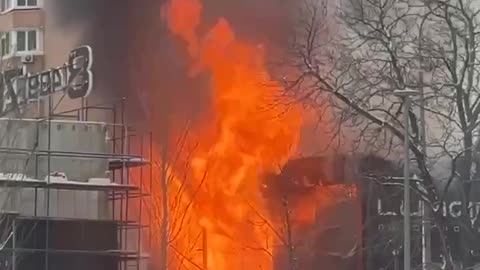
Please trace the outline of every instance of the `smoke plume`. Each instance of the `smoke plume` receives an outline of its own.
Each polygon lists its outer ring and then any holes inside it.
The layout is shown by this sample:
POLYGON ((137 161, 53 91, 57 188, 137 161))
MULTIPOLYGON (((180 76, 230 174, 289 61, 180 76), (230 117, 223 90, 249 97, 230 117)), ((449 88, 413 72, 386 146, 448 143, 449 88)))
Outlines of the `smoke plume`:
MULTIPOLYGON (((104 102, 121 97, 127 97, 131 111, 129 115, 137 119, 143 119, 148 116, 159 117, 159 114, 177 118, 194 119, 202 115, 208 106, 209 93, 205 83, 208 78, 193 80, 189 79, 185 52, 178 49, 179 40, 169 34, 161 17, 161 6, 166 1, 140 0, 54 0, 56 18, 66 30, 82 24, 86 30, 81 39, 83 44, 88 44, 92 46, 95 56, 96 94, 92 97, 104 102), (161 112, 152 112, 152 101, 162 108, 161 112)), ((230 1, 218 0, 206 0, 204 4, 204 24, 201 29, 208 29, 220 17, 226 17, 240 37, 252 43, 273 48, 286 43, 291 23, 290 16, 295 0, 234 0, 230 1)), ((157 119, 161 122, 166 120, 157 119)))

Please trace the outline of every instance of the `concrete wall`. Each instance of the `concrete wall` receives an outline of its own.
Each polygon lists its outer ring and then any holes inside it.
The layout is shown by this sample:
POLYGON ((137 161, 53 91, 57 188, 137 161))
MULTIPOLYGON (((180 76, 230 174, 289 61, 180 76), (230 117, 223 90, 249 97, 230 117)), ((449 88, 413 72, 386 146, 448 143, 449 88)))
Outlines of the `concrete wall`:
MULTIPOLYGON (((48 174, 48 156, 35 154, 35 151, 48 151, 48 123, 35 120, 16 120, 0 119, 0 147, 10 149, 0 154, 0 173, 7 174, 22 174, 27 179, 45 180, 48 174), (17 153, 18 150, 27 150, 27 153, 17 153)), ((50 151, 97 153, 102 154, 110 153, 107 139, 107 129, 104 123, 86 123, 70 121, 52 121, 50 135, 50 151)), ((57 217, 74 218, 109 218, 106 193, 95 191, 80 191, 50 190, 50 214, 57 217)), ((57 171, 64 173, 69 181, 87 182, 90 178, 108 178, 108 162, 107 158, 99 159, 81 157, 81 153, 76 156, 60 157, 53 153, 50 159, 50 173, 57 171)), ((0 191, 0 205, 4 210, 13 211, 19 211, 23 215, 34 215, 35 193, 33 189, 21 188, 10 188, 2 187, 0 191)), ((45 191, 40 190, 37 194, 37 215, 42 216, 46 214, 46 200, 47 196, 45 191)))

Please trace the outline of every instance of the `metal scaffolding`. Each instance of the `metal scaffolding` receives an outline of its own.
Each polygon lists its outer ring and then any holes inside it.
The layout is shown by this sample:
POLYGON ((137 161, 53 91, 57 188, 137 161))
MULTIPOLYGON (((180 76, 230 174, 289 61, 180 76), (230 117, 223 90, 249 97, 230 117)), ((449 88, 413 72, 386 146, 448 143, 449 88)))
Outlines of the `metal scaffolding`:
MULTIPOLYGON (((35 162, 35 173, 46 169, 37 167, 45 164, 48 173, 43 181, 40 176, 20 180, 0 177, 0 187, 5 188, 25 189, 34 189, 33 215, 29 216, 23 215, 18 211, 1 213, 11 222, 4 226, 9 227, 11 232, 6 238, 4 247, 0 248, 0 252, 9 254, 11 258, 6 269, 21 270, 28 269, 19 267, 19 263, 24 255, 31 254, 43 254, 44 270, 56 269, 51 262, 51 258, 64 254, 71 256, 105 256, 113 259, 116 263, 116 269, 143 269, 142 265, 148 265, 149 257, 145 250, 149 250, 151 234, 149 217, 145 213, 145 203, 150 195, 152 183, 152 133, 141 133, 126 124, 125 115, 125 98, 111 105, 89 105, 84 98, 79 108, 61 112, 54 112, 58 104, 54 105, 53 97, 48 97, 45 101, 48 112, 43 116, 36 119, 38 125, 46 125, 48 130, 46 149, 27 149, 19 147, 0 147, 0 154, 27 154, 37 161, 42 158, 46 160, 46 163, 35 162), (76 123, 89 122, 93 111, 101 111, 103 115, 107 115, 112 121, 105 124, 111 137, 109 141, 111 153, 100 152, 64 151, 52 149, 52 128, 56 121, 67 119, 76 123), (80 218, 68 218, 54 217, 50 215, 52 200, 50 193, 55 190, 84 191, 91 191, 107 193, 105 203, 109 205, 109 220, 100 220, 80 218), (66 222, 82 224, 110 224, 116 229, 116 248, 100 249, 88 246, 81 248, 58 248, 58 244, 54 243, 52 233, 56 233, 56 224, 60 222, 66 222), (107 162, 111 183, 101 183, 66 181, 51 181, 52 175, 52 170, 51 166, 53 158, 73 158, 89 160, 102 160, 107 162), (20 224, 35 224, 32 232, 39 234, 39 228, 44 229, 43 236, 38 238, 45 242, 36 246, 22 245, 26 238, 20 235, 20 224), (45 203, 45 215, 39 214, 38 210, 40 202, 45 203), (39 199, 40 190, 44 194, 43 198, 39 199)), ((72 236, 82 232, 71 231, 72 236)), ((40 265, 36 265, 36 269, 42 269, 40 265)))

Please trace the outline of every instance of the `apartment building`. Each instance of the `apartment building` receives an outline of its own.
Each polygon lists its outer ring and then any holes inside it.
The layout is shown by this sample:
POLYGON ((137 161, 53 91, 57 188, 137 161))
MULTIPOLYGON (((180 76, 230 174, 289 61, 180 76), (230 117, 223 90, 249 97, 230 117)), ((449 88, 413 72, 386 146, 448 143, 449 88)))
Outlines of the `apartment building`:
POLYGON ((46 13, 43 4, 43 0, 1 0, 0 27, 1 37, 0 39, 2 63, 2 67, 5 68, 18 65, 22 63, 26 65, 31 71, 39 71, 44 68, 46 63, 45 50, 45 37, 46 13))
MULTIPOLYGON (((82 25, 72 31, 67 31, 59 20, 56 14, 55 4, 55 0, 0 0, 0 53, 1 57, 0 62, 0 69, 4 70, 16 67, 24 67, 26 72, 33 73, 39 72, 61 66, 67 61, 68 55, 71 50, 81 45, 86 45, 82 42, 83 34, 82 25)), ((73 107, 78 107, 81 105, 80 100, 63 99, 58 109, 67 109, 73 107)))

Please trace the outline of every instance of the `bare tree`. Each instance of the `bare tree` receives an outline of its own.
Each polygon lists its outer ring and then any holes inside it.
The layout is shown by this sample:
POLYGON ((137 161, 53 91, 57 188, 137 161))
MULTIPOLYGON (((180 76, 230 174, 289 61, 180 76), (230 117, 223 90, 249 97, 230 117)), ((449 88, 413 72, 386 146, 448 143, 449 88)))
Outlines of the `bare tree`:
MULTIPOLYGON (((478 45, 480 40, 480 7, 471 0, 343 0, 336 6, 329 6, 328 16, 324 6, 315 1, 305 2, 301 8, 301 18, 285 63, 293 66, 294 71, 283 77, 288 88, 303 102, 315 103, 328 101, 335 116, 334 122, 338 130, 347 131, 337 133, 353 144, 352 150, 398 156, 399 144, 404 141, 402 118, 403 100, 393 95, 393 90, 416 89, 424 92, 423 99, 416 99, 409 114, 410 123, 412 127, 410 147, 421 181, 411 186, 432 208, 435 223, 439 227, 445 226, 446 222, 439 207, 451 190, 459 191, 462 202, 461 216, 464 232, 462 254, 470 250, 467 238, 472 235, 471 213, 477 211, 474 202, 475 183, 480 179, 480 140, 478 129, 480 122, 480 78, 478 45), (439 175, 434 170, 434 165, 442 159, 449 159, 449 171, 439 175), (423 108, 427 125, 423 134, 419 113, 423 108), (422 144, 424 138, 429 151, 427 155, 422 144)), ((451 246, 442 229, 440 231, 447 268, 452 268, 451 246)))
MULTIPOLYGON (((144 183, 153 200, 146 202, 152 220, 154 248, 165 245, 163 235, 166 226, 166 240, 168 248, 167 263, 163 257, 159 263, 164 267, 180 269, 196 269, 201 270, 208 269, 208 252, 219 252, 219 250, 209 250, 209 240, 213 236, 224 236, 231 243, 229 250, 221 251, 226 253, 226 257, 231 256, 249 261, 253 258, 269 258, 273 264, 275 251, 282 255, 284 250, 288 256, 289 269, 299 269, 296 251, 302 245, 295 236, 294 213, 289 199, 285 196, 278 196, 266 199, 275 202, 278 212, 271 212, 271 208, 263 209, 248 198, 240 197, 246 214, 244 220, 231 223, 229 213, 223 213, 224 209, 213 204, 221 203, 208 195, 211 168, 207 165, 201 176, 192 174, 192 161, 197 145, 188 123, 172 143, 168 155, 160 152, 154 157, 153 176, 154 181, 151 191, 148 183, 144 183), (251 240, 249 235, 243 235, 234 230, 235 234, 227 232, 217 225, 207 230, 201 222, 202 214, 209 218, 214 218, 201 210, 216 208, 216 217, 233 227, 238 226, 249 231, 264 232, 266 236, 251 240), (168 215, 166 221, 164 213, 165 193, 167 193, 168 215), (167 162, 162 162, 162 157, 166 157, 167 162)), ((210 159, 207 163, 214 161, 210 159)))

